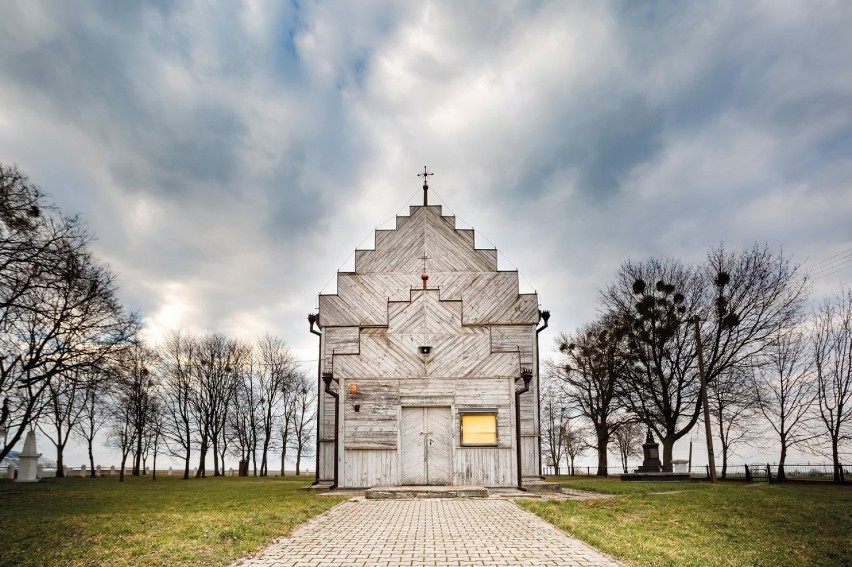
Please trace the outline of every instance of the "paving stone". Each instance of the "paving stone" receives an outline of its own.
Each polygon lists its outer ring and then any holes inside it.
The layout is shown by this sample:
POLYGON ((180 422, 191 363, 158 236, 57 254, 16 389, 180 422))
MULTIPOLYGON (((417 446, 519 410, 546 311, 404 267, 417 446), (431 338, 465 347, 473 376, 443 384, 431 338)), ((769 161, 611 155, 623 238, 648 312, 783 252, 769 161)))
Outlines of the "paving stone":
POLYGON ((316 565, 389 566, 512 566, 545 565, 613 567, 622 565, 612 558, 573 538, 536 516, 503 499, 452 499, 361 500, 345 502, 297 529, 290 538, 282 538, 253 556, 239 560, 234 565, 253 567, 316 565))

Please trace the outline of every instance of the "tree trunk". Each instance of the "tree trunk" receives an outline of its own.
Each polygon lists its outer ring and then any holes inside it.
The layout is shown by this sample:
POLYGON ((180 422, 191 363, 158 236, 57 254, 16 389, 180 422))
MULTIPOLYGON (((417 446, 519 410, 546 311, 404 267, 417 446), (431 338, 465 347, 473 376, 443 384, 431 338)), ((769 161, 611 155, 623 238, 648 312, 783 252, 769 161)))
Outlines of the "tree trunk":
POLYGON ((119 480, 120 482, 124 482, 125 478, 125 468, 128 454, 126 453, 122 453, 122 458, 120 468, 120 473, 119 480))
POLYGON ((673 447, 675 440, 673 433, 661 439, 663 447, 663 461, 662 470, 665 472, 672 472, 672 463, 673 447))
POLYGON ((57 452, 57 456, 56 461, 57 465, 56 476, 58 478, 65 478, 64 467, 64 462, 63 453, 59 446, 56 446, 57 452))
POLYGON ((213 476, 220 476, 219 465, 219 456, 218 443, 215 437, 212 444, 214 463, 213 476))
POLYGON ((285 476, 285 458, 286 452, 283 448, 282 450, 281 457, 281 463, 280 476, 283 477, 285 476))
POLYGON ((782 440, 781 451, 779 462, 777 477, 779 481, 784 481, 786 478, 784 467, 787 453, 787 448, 785 440, 782 440))
POLYGON ((91 471, 90 472, 90 478, 96 478, 96 472, 94 464, 93 453, 93 447, 92 438, 87 438, 87 445, 90 467, 91 471))
POLYGON ((832 434, 832 447, 833 469, 833 476, 835 482, 839 482, 842 480, 841 477, 840 464, 838 446, 838 435, 832 434))
POLYGON ((133 476, 140 476, 140 468, 142 456, 142 442, 141 435, 137 429, 137 445, 134 457, 134 461, 132 473, 133 476))
POLYGON ((155 449, 153 457, 152 470, 152 481, 156 481, 156 451, 155 449))
POLYGON ((605 427, 600 429, 599 427, 596 433, 597 441, 598 463, 596 476, 607 476, 608 460, 607 447, 609 443, 609 436, 605 427))
POLYGON ((205 466, 206 456, 208 449, 208 444, 206 439, 202 439, 201 445, 200 449, 199 462, 198 468, 195 474, 196 478, 204 478, 206 475, 205 466))
POLYGON ((262 448, 262 456, 260 470, 260 476, 267 476, 268 472, 268 456, 269 438, 271 434, 267 434, 264 440, 262 448))
POLYGON ((728 446, 726 442, 725 442, 723 437, 722 446, 722 462, 721 479, 726 479, 727 468, 728 460, 728 446))
POLYGON ((183 478, 185 480, 189 479, 191 452, 188 447, 186 450, 185 460, 184 458, 185 464, 183 478))
MULTIPOLYGON (((285 465, 287 445, 288 441, 288 436, 289 438, 288 432, 282 432, 282 458, 281 456, 282 468, 281 472, 282 477, 285 476, 285 465)), ((316 448, 319 450, 319 447, 316 448)))
POLYGON ((297 449, 296 468, 296 476, 300 476, 300 464, 301 460, 302 448, 300 445, 297 449))

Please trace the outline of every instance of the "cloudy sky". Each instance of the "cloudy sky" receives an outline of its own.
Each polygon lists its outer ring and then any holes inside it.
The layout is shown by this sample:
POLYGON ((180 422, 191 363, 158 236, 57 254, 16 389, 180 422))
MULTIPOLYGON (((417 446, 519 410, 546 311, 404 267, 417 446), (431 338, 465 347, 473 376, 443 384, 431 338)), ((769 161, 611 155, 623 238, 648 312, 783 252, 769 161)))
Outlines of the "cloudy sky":
POLYGON ((429 165, 432 200, 477 232, 478 246, 499 248, 501 268, 521 270, 524 291, 536 289, 555 329, 570 330, 594 316, 597 293, 626 257, 672 256, 696 262, 713 243, 747 248, 757 241, 781 248, 816 274, 815 295, 833 291, 852 279, 852 6, 847 2, 712 2, 639 5, 629 2, 204 2, 91 2, 5 1, 0 33, 0 162, 17 165, 67 213, 80 213, 98 239, 94 250, 118 274, 123 301, 144 318, 148 338, 179 326, 251 339, 266 331, 283 337, 312 370, 316 343, 305 322, 319 291, 334 292, 334 272, 351 266, 354 247, 372 247, 374 228, 393 228, 393 217, 420 201, 418 171, 429 165))

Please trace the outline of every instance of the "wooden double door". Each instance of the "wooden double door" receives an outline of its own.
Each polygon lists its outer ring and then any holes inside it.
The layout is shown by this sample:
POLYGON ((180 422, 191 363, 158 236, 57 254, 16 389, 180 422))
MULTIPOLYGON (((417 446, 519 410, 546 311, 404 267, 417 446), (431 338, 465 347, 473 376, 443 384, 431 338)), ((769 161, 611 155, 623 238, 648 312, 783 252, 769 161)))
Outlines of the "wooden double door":
POLYGON ((451 483, 452 473, 452 424, 450 407, 403 407, 401 423, 401 484, 406 485, 445 485, 451 483))

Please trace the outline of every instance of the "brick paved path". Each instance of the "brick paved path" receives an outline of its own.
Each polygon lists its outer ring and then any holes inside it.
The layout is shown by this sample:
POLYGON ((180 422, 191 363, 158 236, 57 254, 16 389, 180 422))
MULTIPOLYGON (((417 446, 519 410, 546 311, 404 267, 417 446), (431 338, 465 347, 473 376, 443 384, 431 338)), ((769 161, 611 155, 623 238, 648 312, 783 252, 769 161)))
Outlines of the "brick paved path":
POLYGON ((345 502, 297 529, 290 538, 282 538, 255 556, 238 561, 234 565, 253 566, 317 566, 321 565, 348 566, 512 566, 620 566, 617 562, 578 540, 572 538, 536 516, 502 498, 482 499, 365 500, 345 502))

